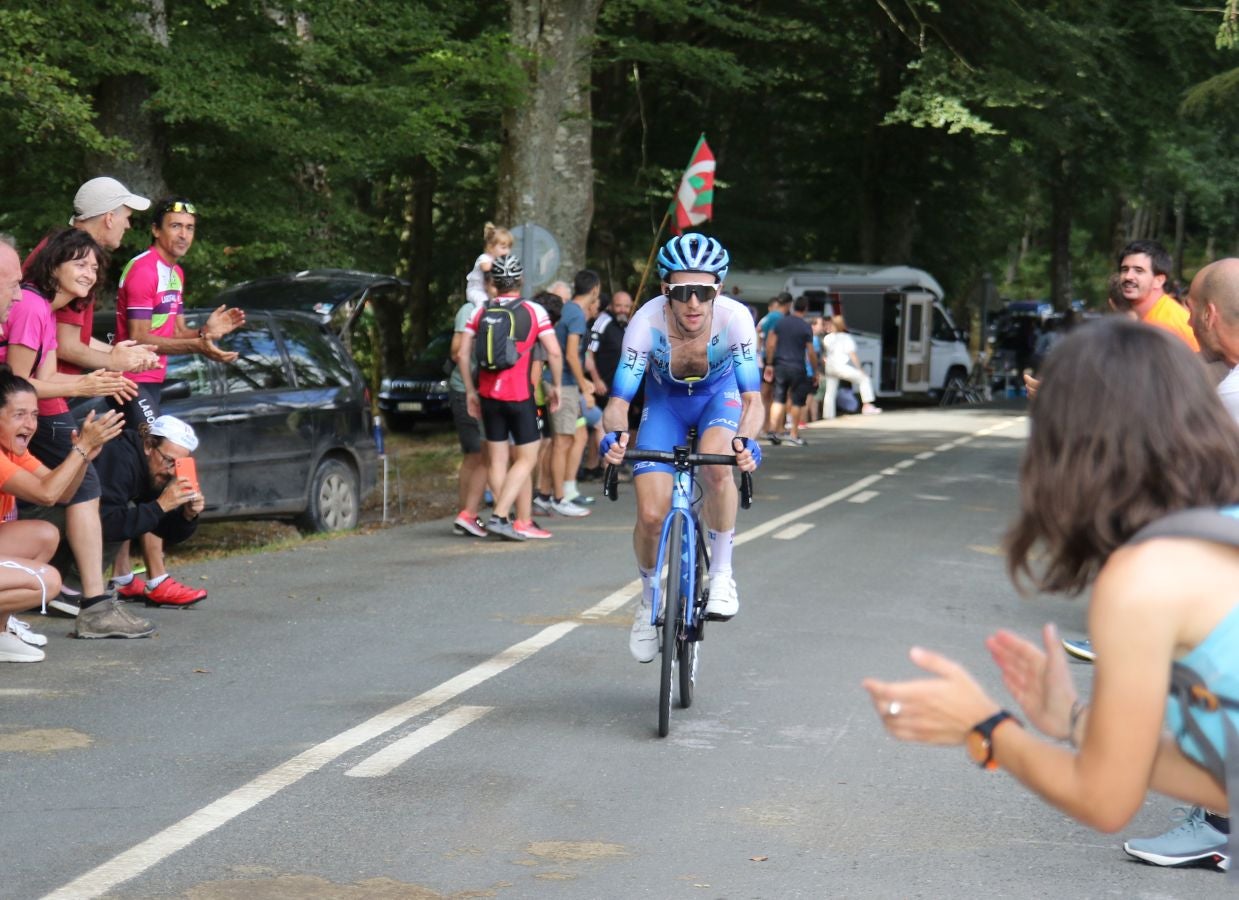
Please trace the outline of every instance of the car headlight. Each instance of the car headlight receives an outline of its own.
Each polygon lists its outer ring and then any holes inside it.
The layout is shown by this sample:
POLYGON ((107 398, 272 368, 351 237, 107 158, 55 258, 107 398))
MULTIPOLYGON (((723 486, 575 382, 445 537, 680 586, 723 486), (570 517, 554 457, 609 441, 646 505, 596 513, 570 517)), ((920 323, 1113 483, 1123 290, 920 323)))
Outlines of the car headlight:
POLYGON ((380 391, 385 392, 389 392, 392 388, 392 379, 388 378, 382 378, 380 385, 380 391))
POLYGON ((449 391, 449 383, 447 379, 443 379, 436 383, 435 388, 436 392, 441 393, 445 393, 449 391))

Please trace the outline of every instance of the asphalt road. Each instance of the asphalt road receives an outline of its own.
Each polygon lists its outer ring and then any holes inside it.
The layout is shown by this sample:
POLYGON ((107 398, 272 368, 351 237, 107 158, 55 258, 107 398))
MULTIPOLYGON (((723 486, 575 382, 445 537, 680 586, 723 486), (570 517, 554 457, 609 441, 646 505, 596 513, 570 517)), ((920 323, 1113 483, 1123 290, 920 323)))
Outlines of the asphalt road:
MULTIPOLYGON (((292 551, 193 565, 178 574, 212 593, 197 610, 150 610, 160 632, 151 641, 69 641, 67 620, 47 620, 48 660, 0 668, 0 897, 273 898, 434 898, 1225 897, 1225 879, 1210 870, 1159 870, 1126 858, 1119 837, 1091 832, 1039 802, 1003 773, 980 772, 961 751, 900 745, 884 736, 859 685, 861 677, 911 675, 905 651, 914 642, 944 651, 968 665, 1003 696, 981 641, 998 624, 1031 633, 1052 617, 1067 634, 1081 632, 1082 602, 1019 598, 1006 579, 998 546, 1016 503, 1016 471, 1026 427, 1021 409, 904 410, 812 429, 808 448, 770 448, 757 480, 759 502, 741 518, 736 556, 742 612, 707 632, 696 704, 674 712, 670 737, 656 737, 657 666, 634 664, 625 648, 635 587, 630 548, 631 488, 583 521, 545 520, 555 540, 519 545, 454 537, 445 521, 304 544, 292 551)), ((1164 831, 1173 802, 1153 798, 1125 834, 1143 837, 1164 831)))

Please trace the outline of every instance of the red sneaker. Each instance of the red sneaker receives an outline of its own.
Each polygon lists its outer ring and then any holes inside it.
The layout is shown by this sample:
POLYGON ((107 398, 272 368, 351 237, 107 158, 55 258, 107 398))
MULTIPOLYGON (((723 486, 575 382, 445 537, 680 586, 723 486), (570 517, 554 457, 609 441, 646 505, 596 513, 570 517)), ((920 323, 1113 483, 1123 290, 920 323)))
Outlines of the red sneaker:
POLYGON ((191 588, 179 583, 169 576, 152 589, 148 587, 145 593, 146 605, 151 606, 171 606, 184 607, 192 605, 206 598, 208 593, 205 589, 191 588))
POLYGON ((128 585, 124 585, 114 584, 115 590, 119 597, 126 600, 136 600, 143 599, 145 595, 146 583, 142 578, 134 576, 128 585))
POLYGON ((527 521, 515 521, 513 524, 514 529, 517 533, 522 535, 527 539, 548 539, 552 537, 552 533, 542 528, 533 520, 527 521))

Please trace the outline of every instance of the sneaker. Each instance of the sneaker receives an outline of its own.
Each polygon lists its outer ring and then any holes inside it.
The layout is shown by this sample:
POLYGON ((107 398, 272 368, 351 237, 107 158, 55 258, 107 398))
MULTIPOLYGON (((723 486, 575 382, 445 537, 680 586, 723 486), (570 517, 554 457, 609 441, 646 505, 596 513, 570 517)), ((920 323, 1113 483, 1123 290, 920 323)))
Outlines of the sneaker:
POLYGON ((151 606, 165 606, 188 607, 208 597, 208 590, 189 587, 178 582, 169 576, 162 581, 154 588, 147 586, 145 592, 146 605, 151 606))
POLYGON ((1228 841, 1230 836, 1219 831, 1207 821, 1205 811, 1202 807, 1178 807, 1175 812, 1182 821, 1173 829, 1157 837, 1127 841, 1123 845, 1125 852, 1138 859, 1155 865, 1173 867, 1203 864, 1212 865, 1224 871, 1229 869, 1228 841))
POLYGON ((35 662, 42 661, 45 657, 45 653, 41 650, 26 643, 15 634, 6 631, 0 633, 0 662, 35 662))
POLYGON ((554 514, 552 498, 547 495, 539 494, 535 494, 532 500, 532 505, 535 510, 545 515, 550 515, 554 514))
POLYGON ((861 411, 861 415, 877 415, 883 413, 882 409, 872 405, 865 405, 861 411))
POLYGON ((649 663, 656 657, 659 651, 659 639, 657 626, 651 624, 651 608, 643 603, 638 605, 630 634, 629 646, 630 652, 634 659, 640 663, 649 663))
POLYGON ((566 501, 581 507, 593 506, 596 502, 596 497, 579 494, 564 497, 566 501))
POLYGON ((81 611, 77 619, 74 636, 80 639, 114 638, 138 638, 149 637, 156 629, 147 621, 129 613, 120 599, 109 599, 95 604, 81 611))
POLYGON ((80 607, 78 598, 71 598, 61 593, 47 602, 47 614, 63 617, 74 618, 79 615, 80 607))
POLYGON ((803 447, 807 445, 807 441, 802 437, 789 435, 783 438, 782 437, 782 442, 793 446, 803 447))
POLYGON ((509 521, 492 516, 486 524, 486 530, 489 534, 498 536, 507 540, 518 541, 523 541, 526 539, 525 535, 517 531, 513 523, 509 521))
POLYGON ((1064 638, 1061 642, 1066 653, 1075 659, 1086 662, 1094 662, 1096 657, 1095 651, 1093 650, 1090 639, 1068 639, 1064 638))
POLYGON ((773 432, 767 432, 763 437, 772 445, 779 446, 783 440, 778 435, 773 432))
POLYGON ((552 537, 552 533, 540 527, 536 521, 531 520, 522 522, 518 520, 513 522, 512 526, 515 532, 527 539, 548 539, 552 537))
POLYGON ((128 584, 123 585, 113 582, 113 587, 119 598, 126 600, 136 600, 143 599, 145 595, 146 582, 135 575, 128 584))
POLYGON ((474 516, 462 511, 456 518, 453 523, 453 529, 458 534, 479 537, 486 537, 487 532, 480 518, 474 516))
POLYGON ((582 517, 590 515, 590 511, 570 500, 564 499, 551 499, 550 504, 551 511, 556 514, 567 517, 582 517))
POLYGON ((10 615, 7 622, 7 632, 17 637, 22 641, 30 646, 39 647, 45 646, 48 642, 47 637, 32 630, 27 622, 10 615))
POLYGON ((729 574, 711 574, 710 579, 707 604, 705 610, 708 617, 712 619, 727 620, 734 616, 738 611, 738 599, 736 583, 729 574))

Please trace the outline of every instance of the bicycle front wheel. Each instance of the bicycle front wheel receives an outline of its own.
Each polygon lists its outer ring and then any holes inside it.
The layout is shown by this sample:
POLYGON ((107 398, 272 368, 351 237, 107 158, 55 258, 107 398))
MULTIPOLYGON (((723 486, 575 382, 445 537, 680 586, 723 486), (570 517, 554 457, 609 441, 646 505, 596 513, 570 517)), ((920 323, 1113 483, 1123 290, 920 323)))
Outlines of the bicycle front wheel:
POLYGON ((679 695, 681 707, 686 709, 692 706, 699 659, 701 633, 704 625, 704 606, 708 563, 702 535, 698 532, 695 559, 694 597, 692 598, 693 608, 693 619, 696 623, 690 634, 687 630, 681 635, 677 651, 679 695))
POLYGON ((678 643, 682 621, 681 596, 680 592, 682 529, 678 520, 670 530, 666 547, 667 575, 662 594, 663 618, 659 696, 659 711, 658 732, 660 737, 665 737, 669 732, 673 685, 678 643))

